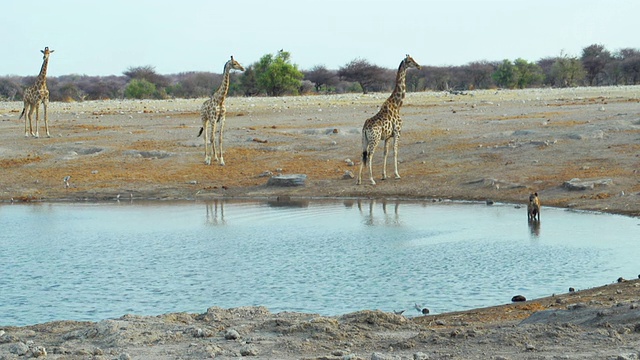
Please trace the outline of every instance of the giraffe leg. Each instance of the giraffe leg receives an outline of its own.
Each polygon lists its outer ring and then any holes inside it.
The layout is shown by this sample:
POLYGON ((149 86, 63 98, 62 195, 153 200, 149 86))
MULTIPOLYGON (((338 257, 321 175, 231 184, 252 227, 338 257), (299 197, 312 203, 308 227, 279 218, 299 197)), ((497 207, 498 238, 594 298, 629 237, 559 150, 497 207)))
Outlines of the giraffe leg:
POLYGON ((384 143, 383 161, 382 176, 382 180, 386 180, 387 179, 386 170, 387 161, 389 146, 389 139, 386 139, 384 143))
POLYGON ((33 113, 35 109, 30 104, 27 115, 29 123, 29 135, 31 136, 35 136, 35 133, 34 133, 32 121, 33 117, 33 113))
POLYGON ((25 104, 22 113, 20 117, 24 116, 25 137, 29 137, 30 136, 29 129, 27 128, 28 116, 29 118, 28 111, 28 105, 25 104))
POLYGON ((206 165, 210 165, 211 163, 211 150, 209 136, 209 120, 204 120, 203 123, 204 142, 205 150, 205 159, 204 161, 206 165))
POLYGON ((394 167, 395 179, 400 179, 400 176, 398 170, 398 148, 399 138, 399 134, 396 134, 396 136, 394 136, 394 144, 393 142, 394 150, 394 167))
POLYGON ((47 110, 48 100, 44 102, 43 101, 44 113, 44 119, 46 134, 49 139, 51 136, 49 132, 48 123, 47 110))
POLYGON ((362 160, 359 167, 358 176, 357 180, 356 185, 360 185, 362 183, 361 178, 362 180, 362 171, 364 166, 368 166, 370 178, 370 182, 372 185, 376 185, 375 181, 372 174, 372 161, 373 155, 377 142, 372 143, 374 144, 367 144, 364 151, 363 150, 362 160))
POLYGON ((359 167, 358 175, 356 183, 356 185, 361 185, 361 174, 362 176, 363 165, 364 161, 361 161, 359 167))
POLYGON ((38 121, 39 123, 39 103, 35 108, 35 133, 34 137, 39 138, 38 121))
POLYGON ((373 177, 372 168, 372 161, 375 149, 377 145, 377 141, 372 142, 374 143, 368 145, 367 147, 368 157, 368 163, 370 179, 370 183, 373 185, 377 185, 373 177))
POLYGON ((223 131, 225 120, 225 113, 224 109, 221 113, 219 128, 219 135, 218 139, 219 143, 220 163, 221 166, 224 166, 225 164, 223 157, 222 143, 223 141, 223 131))
POLYGON ((215 157, 215 161, 218 162, 219 161, 218 150, 217 146, 216 145, 216 140, 217 132, 218 120, 217 116, 215 116, 212 121, 212 125, 211 142, 213 150, 213 156, 215 157))

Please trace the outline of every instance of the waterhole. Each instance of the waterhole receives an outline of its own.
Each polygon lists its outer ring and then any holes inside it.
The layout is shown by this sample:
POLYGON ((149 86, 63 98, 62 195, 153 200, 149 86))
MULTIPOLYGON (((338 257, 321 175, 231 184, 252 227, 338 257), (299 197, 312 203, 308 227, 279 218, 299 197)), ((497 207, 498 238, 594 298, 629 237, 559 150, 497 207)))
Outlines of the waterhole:
POLYGON ((612 283, 619 277, 632 278, 640 274, 640 219, 621 216, 543 207, 540 223, 528 224, 526 209, 507 204, 443 203, 390 201, 350 200, 346 201, 235 202, 111 203, 1 205, 0 215, 0 325, 24 325, 56 320, 100 320, 129 314, 152 315, 170 312, 204 313, 208 307, 267 306, 272 312, 291 311, 336 315, 361 310, 406 311, 404 315, 420 315, 414 308, 415 303, 438 313, 509 303, 514 294, 532 298, 612 283))

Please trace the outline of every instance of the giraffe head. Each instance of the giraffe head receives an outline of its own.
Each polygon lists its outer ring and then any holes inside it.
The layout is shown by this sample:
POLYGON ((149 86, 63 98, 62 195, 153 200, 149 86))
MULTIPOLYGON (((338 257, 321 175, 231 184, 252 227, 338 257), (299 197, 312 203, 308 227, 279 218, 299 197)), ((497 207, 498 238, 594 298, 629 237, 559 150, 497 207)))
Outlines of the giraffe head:
POLYGON ((43 60, 47 59, 51 53, 52 53, 56 50, 51 50, 47 47, 45 47, 45 49, 40 51, 43 53, 43 60))
POLYGON ((421 69, 421 65, 419 65, 409 54, 407 54, 403 62, 406 69, 411 68, 421 69))
POLYGON ((231 58, 229 62, 231 66, 231 70, 232 69, 243 71, 245 70, 245 68, 231 56, 231 58))

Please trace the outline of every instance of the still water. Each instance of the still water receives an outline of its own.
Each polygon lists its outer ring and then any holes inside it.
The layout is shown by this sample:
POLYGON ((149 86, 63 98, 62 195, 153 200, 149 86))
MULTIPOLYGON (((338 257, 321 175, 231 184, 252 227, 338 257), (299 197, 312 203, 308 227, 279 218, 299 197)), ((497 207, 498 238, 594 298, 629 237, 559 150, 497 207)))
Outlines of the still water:
POLYGON ((0 325, 23 325, 63 319, 95 321, 131 313, 149 315, 171 312, 204 313, 209 306, 229 307, 262 305, 274 312, 296 311, 335 315, 366 309, 407 310, 407 315, 418 315, 413 304, 419 303, 437 313, 508 303, 517 293, 531 298, 611 283, 619 277, 634 278, 640 273, 640 219, 621 216, 543 208, 540 227, 527 224, 526 209, 507 205, 363 201, 335 202, 312 201, 285 204, 272 202, 216 202, 4 205, 0 206, 0 325))

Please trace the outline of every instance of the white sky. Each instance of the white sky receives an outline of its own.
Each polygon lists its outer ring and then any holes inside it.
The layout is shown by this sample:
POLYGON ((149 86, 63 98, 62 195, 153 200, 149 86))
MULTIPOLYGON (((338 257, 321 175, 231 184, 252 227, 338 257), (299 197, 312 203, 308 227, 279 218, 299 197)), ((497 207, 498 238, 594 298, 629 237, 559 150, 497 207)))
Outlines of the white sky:
POLYGON ((191 71, 207 71, 219 73, 230 55, 246 66, 256 62, 265 54, 283 49, 290 52, 292 61, 303 71, 320 64, 335 70, 358 57, 385 68, 395 68, 408 52, 423 66, 463 65, 473 61, 523 58, 530 61, 563 53, 579 56, 583 48, 592 44, 603 44, 610 52, 625 48, 640 48, 640 39, 637 27, 640 8, 640 0, 225 0, 102 0, 1 0, 0 75, 37 75, 42 61, 40 50, 47 46, 56 51, 51 55, 48 76, 75 74, 98 75, 120 75, 129 67, 152 65, 160 75, 191 71))

